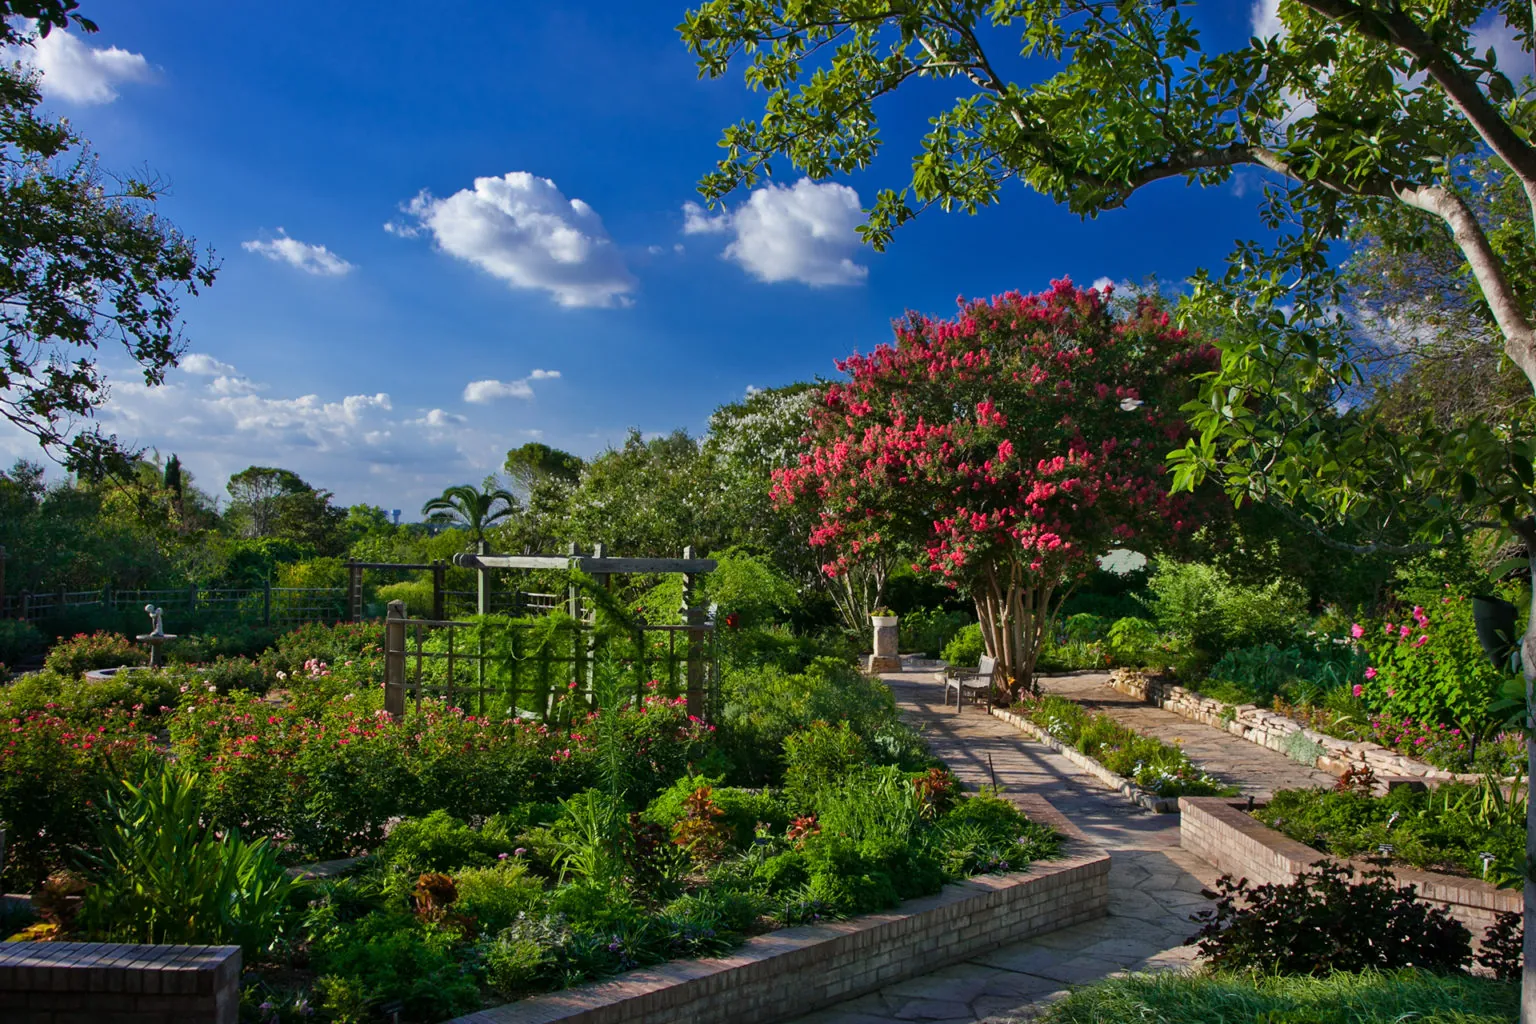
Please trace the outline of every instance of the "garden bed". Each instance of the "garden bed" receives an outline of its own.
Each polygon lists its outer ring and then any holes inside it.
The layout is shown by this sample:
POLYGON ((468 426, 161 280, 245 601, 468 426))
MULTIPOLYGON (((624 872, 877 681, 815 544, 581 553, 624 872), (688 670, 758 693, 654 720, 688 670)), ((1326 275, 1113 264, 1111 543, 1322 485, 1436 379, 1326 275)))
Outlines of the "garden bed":
POLYGON ((1120 692, 1155 705, 1187 719, 1224 730, 1237 737, 1284 754, 1305 765, 1341 777, 1353 766, 1367 766, 1382 782, 1395 777, 1412 777, 1433 784, 1446 781, 1478 782, 1482 775, 1446 771, 1403 755, 1371 741, 1341 739, 1311 729, 1287 715, 1250 704, 1232 705, 1138 670, 1116 669, 1110 673, 1109 685, 1120 692))
POLYGON ((1091 920, 1107 912, 1109 855, 1089 844, 1084 835, 1040 797, 1027 795, 1014 798, 1031 820, 1052 826, 1064 839, 1060 857, 1032 865, 1027 871, 976 877, 949 885, 937 895, 906 901, 896 910, 823 925, 791 928, 752 938, 729 956, 669 964, 459 1017, 454 1024, 598 1024, 706 1019, 758 1024, 791 1019, 1010 942, 1091 920))
POLYGON ((1128 730, 1101 713, 1090 711, 1058 696, 1045 696, 1030 705, 1020 704, 1010 709, 989 708, 991 714, 1014 726, 1073 762, 1134 803, 1159 813, 1177 813, 1179 796, 1190 793, 1209 795, 1235 792, 1196 767, 1180 749, 1128 730), (1134 778, 1120 773, 1094 756, 1102 751, 1132 765, 1138 776, 1134 778))
MULTIPOLYGON (((1223 797, 1182 797, 1180 801, 1180 845, 1228 875, 1247 878, 1251 884, 1287 883, 1319 861, 1335 861, 1363 871, 1373 866, 1365 861, 1331 856, 1273 830, 1246 812, 1244 804, 1223 797)), ((1523 913, 1523 898, 1519 890, 1501 889, 1481 880, 1393 864, 1391 871, 1401 886, 1413 885, 1422 899, 1445 907, 1476 936, 1481 936, 1500 913, 1523 913)))
POLYGON ((988 710, 991 715, 1000 719, 1063 756, 1133 803, 1158 813, 1176 813, 1178 809, 1178 798, 1157 796, 1144 790, 1129 780, 1116 774, 1090 757, 1055 738, 1025 717, 1008 709, 992 707, 988 710))

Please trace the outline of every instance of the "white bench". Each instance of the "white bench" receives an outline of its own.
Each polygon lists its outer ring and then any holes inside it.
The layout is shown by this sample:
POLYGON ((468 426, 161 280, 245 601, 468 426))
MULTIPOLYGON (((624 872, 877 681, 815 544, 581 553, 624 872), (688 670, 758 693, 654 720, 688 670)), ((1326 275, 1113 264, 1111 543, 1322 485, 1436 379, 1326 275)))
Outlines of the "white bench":
POLYGON ((946 667, 944 703, 947 707, 950 690, 955 691, 957 714, 959 712, 963 697, 969 693, 974 700, 977 696, 989 700, 996 666, 995 658, 989 655, 983 655, 975 669, 946 667))

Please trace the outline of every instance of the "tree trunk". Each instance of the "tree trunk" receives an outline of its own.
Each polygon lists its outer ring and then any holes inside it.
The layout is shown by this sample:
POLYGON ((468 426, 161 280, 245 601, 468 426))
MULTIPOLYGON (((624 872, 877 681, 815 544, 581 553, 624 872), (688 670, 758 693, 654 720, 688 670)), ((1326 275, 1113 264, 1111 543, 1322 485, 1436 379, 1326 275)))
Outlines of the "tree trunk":
POLYGON ((972 590, 986 652, 996 659, 998 674, 1009 702, 1023 693, 1038 694, 1035 670, 1050 620, 1050 604, 1055 587, 1031 582, 1022 565, 1013 562, 1005 567, 991 565, 972 590))
POLYGON ((1530 547, 1531 539, 1527 539, 1533 586, 1532 610, 1522 642, 1522 669, 1525 680, 1526 698, 1527 787, 1526 854, 1523 884, 1523 967, 1520 1024, 1536 1024, 1536 933, 1530 925, 1536 920, 1536 882, 1532 878, 1532 868, 1536 863, 1536 799, 1531 799, 1531 782, 1536 776, 1536 735, 1533 731, 1532 709, 1536 707, 1536 547, 1530 547))

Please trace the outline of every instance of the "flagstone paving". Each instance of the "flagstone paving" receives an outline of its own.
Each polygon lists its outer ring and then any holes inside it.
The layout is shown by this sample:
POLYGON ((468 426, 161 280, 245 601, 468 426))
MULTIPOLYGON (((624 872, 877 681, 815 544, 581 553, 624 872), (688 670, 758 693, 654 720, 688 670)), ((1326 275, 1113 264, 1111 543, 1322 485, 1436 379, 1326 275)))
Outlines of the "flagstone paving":
MULTIPOLYGON (((1025 1020, 1074 985, 1086 984, 1120 972, 1176 968, 1191 964, 1195 950, 1184 941, 1195 930, 1189 915, 1208 904, 1199 891, 1216 880, 1214 868, 1178 847, 1178 814, 1156 814, 1131 804, 1044 746, 1031 741, 978 706, 945 707, 938 665, 908 658, 901 673, 884 674, 906 719, 924 731, 935 754, 944 760, 968 790, 996 781, 1008 793, 1033 793, 1044 797, 1111 855, 1109 912, 1105 918, 1023 941, 803 1017, 796 1024, 891 1024, 916 1021, 944 1024, 1025 1020)), ((1180 738, 1193 757, 1247 791, 1261 796, 1274 788, 1332 783, 1333 778, 1301 767, 1282 755, 1156 708, 1143 708, 1108 687, 1105 674, 1088 674, 1044 679, 1046 689, 1092 704, 1166 739, 1180 738)))
POLYGON ((1265 801, 1275 790, 1334 786, 1336 776, 1302 765, 1281 753, 1236 737, 1221 729, 1198 723, 1126 695, 1108 685, 1108 673, 1086 672, 1040 678, 1041 688, 1105 713, 1135 731, 1170 743, 1179 742, 1193 761, 1223 781, 1238 786, 1241 793, 1265 801))

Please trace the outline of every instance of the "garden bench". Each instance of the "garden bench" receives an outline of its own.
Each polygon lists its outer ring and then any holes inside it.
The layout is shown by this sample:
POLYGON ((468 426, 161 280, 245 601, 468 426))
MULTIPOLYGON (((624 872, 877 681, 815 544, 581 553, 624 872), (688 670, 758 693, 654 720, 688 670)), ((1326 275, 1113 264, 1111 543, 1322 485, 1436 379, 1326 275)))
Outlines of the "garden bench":
POLYGON ((978 696, 989 698, 996 666, 995 658, 989 655, 983 655, 975 669, 947 667, 945 671, 945 684, 944 703, 947 707, 950 690, 955 691, 957 712, 959 713, 963 697, 968 693, 974 698, 978 696))

